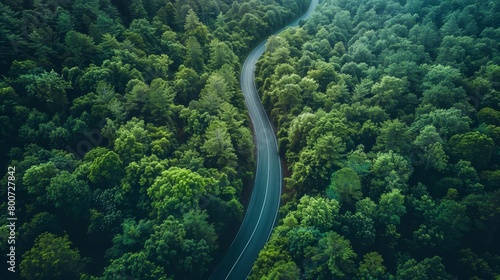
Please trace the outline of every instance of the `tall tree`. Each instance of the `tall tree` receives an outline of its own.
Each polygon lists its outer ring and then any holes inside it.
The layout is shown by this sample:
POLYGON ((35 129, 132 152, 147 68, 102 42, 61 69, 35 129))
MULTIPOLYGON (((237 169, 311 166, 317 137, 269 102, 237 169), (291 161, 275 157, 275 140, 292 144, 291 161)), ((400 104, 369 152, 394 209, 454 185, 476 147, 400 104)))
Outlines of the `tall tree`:
POLYGON ((204 178, 197 173, 189 170, 176 167, 172 167, 162 173, 149 188, 147 192, 152 201, 153 210, 153 214, 159 221, 169 216, 174 214, 178 215, 186 213, 191 209, 195 209, 202 195, 205 195, 209 189, 209 185, 214 183, 212 178, 204 178))
POLYGON ((311 197, 306 195, 301 198, 296 211, 293 216, 298 220, 299 224, 305 227, 314 227, 324 232, 331 230, 338 222, 337 220, 339 209, 339 205, 337 201, 326 198, 318 197, 311 197))
POLYGON ((225 42, 222 42, 216 39, 215 39, 210 42, 210 59, 208 65, 212 70, 216 70, 220 69, 223 65, 228 64, 234 69, 238 69, 238 62, 237 57, 225 42))
POLYGON ((204 57, 202 49, 200 44, 196 38, 194 37, 189 37, 186 41, 185 45, 186 49, 186 54, 184 62, 185 65, 200 72, 203 70, 204 64, 204 57))
POLYGON ((96 54, 99 50, 94 41, 91 37, 81 33, 74 31, 69 31, 65 37, 65 44, 67 55, 67 57, 63 64, 66 66, 77 66, 81 68, 85 67, 89 64, 95 62, 96 54))
POLYGON ((388 224, 392 224, 397 225, 400 223, 400 219, 402 215, 406 213, 406 208, 404 202, 404 195, 402 195, 398 189, 394 189, 389 193, 383 194, 380 199, 379 204, 377 210, 377 216, 381 222, 388 224))
POLYGON ((163 268, 148 260, 147 255, 143 252, 139 252, 135 253, 127 253, 119 257, 118 259, 114 259, 108 267, 106 267, 102 278, 97 279, 125 279, 130 278, 134 279, 157 280, 167 280, 172 279, 167 277, 165 272, 163 268))
POLYGON ((330 277, 348 277, 355 272, 355 265, 354 260, 357 256, 355 252, 352 249, 349 241, 337 233, 335 232, 328 232, 318 241, 318 246, 313 249, 313 254, 311 258, 313 263, 313 269, 306 271, 307 278, 326 279, 330 277))
POLYGON ((364 255, 363 259, 360 263, 359 270, 359 274, 360 279, 366 280, 379 279, 384 279, 386 276, 386 268, 383 264, 383 258, 379 253, 375 252, 371 252, 364 255))
POLYGON ((362 198, 361 186, 361 182, 356 172, 349 168, 343 168, 332 174, 331 182, 328 187, 326 195, 337 200, 343 205, 350 207, 354 206, 356 201, 362 198))
POLYGON ((66 279, 80 279, 80 275, 84 270, 87 260, 81 258, 78 249, 72 249, 72 245, 67 236, 59 237, 51 233, 42 233, 37 239, 33 248, 24 254, 20 265, 21 275, 23 278, 31 280, 66 279))
POLYGON ((213 121, 209 126, 206 131, 205 136, 205 140, 201 148, 212 162, 211 164, 217 166, 221 167, 225 166, 230 167, 236 167, 237 163, 237 159, 231 137, 227 131, 227 128, 225 124, 219 121, 213 121))
POLYGON ((67 216, 73 218, 79 217, 81 219, 89 216, 88 210, 90 203, 91 193, 89 188, 85 181, 77 179, 75 175, 63 170, 62 172, 50 180, 50 185, 46 188, 48 201, 67 216))
POLYGON ((461 159, 470 161, 474 167, 480 170, 486 168, 492 154, 494 146, 492 139, 485 135, 479 132, 469 132, 464 134, 457 134, 450 138, 449 144, 451 148, 452 156, 456 159, 461 159))

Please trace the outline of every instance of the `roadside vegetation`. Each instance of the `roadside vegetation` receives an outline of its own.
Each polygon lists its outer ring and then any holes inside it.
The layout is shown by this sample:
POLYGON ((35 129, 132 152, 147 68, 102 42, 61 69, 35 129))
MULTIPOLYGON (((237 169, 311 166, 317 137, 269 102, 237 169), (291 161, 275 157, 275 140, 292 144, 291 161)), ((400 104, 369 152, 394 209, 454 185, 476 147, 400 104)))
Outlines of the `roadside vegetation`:
POLYGON ((496 279, 500 276, 499 232, 500 218, 500 57, 498 45, 500 38, 500 4, 494 1, 372 0, 326 0, 300 28, 293 28, 269 40, 265 54, 258 63, 257 78, 264 105, 278 129, 280 154, 287 160, 289 171, 280 222, 254 266, 251 279, 496 279))
MULTIPOLYGON (((16 166, 17 243, 18 276, 28 280, 59 279, 207 279, 233 237, 243 216, 243 189, 251 186, 255 166, 249 120, 238 82, 241 60, 255 44, 302 13, 309 4, 306 0, 268 1, 226 0, 180 1, 158 0, 76 0, 28 1, 8 0, 0 2, 0 142, 1 166, 16 166)), ((0 229, 0 252, 7 252, 7 226, 0 229)), ((7 188, 1 188, 0 195, 7 198, 7 188)), ((4 226, 6 216, 2 214, 0 221, 4 226)), ((7 186, 7 175, 1 184, 7 186)), ((0 208, 7 209, 6 201, 0 208)))

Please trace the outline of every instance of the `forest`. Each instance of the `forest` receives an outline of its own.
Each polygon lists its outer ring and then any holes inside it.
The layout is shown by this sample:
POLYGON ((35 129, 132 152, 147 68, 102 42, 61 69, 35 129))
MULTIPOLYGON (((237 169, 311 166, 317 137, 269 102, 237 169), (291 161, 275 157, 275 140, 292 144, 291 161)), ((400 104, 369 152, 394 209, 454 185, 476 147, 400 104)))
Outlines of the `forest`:
POLYGON ((312 16, 299 28, 289 29, 268 41, 264 56, 259 62, 256 76, 262 100, 277 129, 280 153, 288 165, 289 172, 280 212, 281 220, 253 268, 252 279, 500 279, 500 114, 500 1, 446 0, 325 0, 312 16))
MULTIPOLYGON (((1 274, 10 279, 56 280, 137 279, 207 279, 237 231, 243 215, 244 206, 255 168, 254 151, 250 123, 238 81, 242 59, 255 44, 302 13, 310 2, 303 0, 257 1, 204 0, 200 1, 184 0, 74 0, 1 0, 0 5, 0 148, 3 186, 12 180, 6 166, 15 167, 16 201, 16 273, 12 274, 2 267, 1 274)), ((0 248, 4 265, 10 248, 7 215, 1 215, 0 248)), ((0 208, 8 210, 7 200, 1 199, 0 208)), ((7 186, 0 193, 2 197, 7 197, 7 186)))
MULTIPOLYGON (((241 223, 255 174, 255 151, 250 121, 238 80, 243 59, 254 46, 307 10, 309 0, 1 0, 0 5, 0 134, 1 197, 7 198, 7 186, 13 176, 6 171, 15 166, 16 204, 16 272, 5 279, 52 280, 140 279, 144 280, 207 279, 229 246, 241 223)), ((310 19, 269 39, 265 52, 257 66, 256 79, 261 99, 274 125, 286 175, 278 224, 255 263, 249 279, 500 279, 500 2, 468 0, 323 0, 310 19)), ((7 260, 9 227, 1 226, 0 249, 4 266, 7 260)), ((9 225, 6 214, 0 216, 0 225, 9 225)), ((8 209, 7 199, 1 199, 0 209, 8 209)))

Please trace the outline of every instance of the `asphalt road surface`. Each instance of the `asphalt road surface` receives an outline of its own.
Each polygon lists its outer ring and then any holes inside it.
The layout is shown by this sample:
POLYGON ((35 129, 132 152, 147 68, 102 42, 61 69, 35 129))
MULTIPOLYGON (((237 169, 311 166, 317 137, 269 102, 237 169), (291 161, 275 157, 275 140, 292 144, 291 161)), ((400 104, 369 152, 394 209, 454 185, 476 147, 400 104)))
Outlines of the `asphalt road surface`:
MULTIPOLYGON (((252 195, 241 226, 233 242, 224 257, 211 276, 211 280, 240 279, 246 279, 251 272, 252 267, 260 251, 268 240, 276 221, 280 202, 282 179, 281 167, 276 138, 267 115, 260 101, 255 82, 255 73, 256 63, 265 50, 266 40, 254 49, 247 58, 243 65, 240 80, 241 88, 244 94, 246 103, 254 128, 257 150, 257 167, 252 195)), ((312 0, 308 11, 301 17, 276 33, 278 33, 287 28, 298 25, 300 21, 308 18, 318 4, 318 0, 312 0)))

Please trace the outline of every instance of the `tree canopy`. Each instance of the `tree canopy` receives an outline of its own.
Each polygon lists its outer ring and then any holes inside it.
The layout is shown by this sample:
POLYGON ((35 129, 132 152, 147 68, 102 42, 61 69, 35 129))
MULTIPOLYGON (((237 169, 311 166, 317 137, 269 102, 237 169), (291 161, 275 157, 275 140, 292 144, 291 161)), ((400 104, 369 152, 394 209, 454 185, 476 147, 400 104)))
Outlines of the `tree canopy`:
POLYGON ((286 160, 289 173, 285 179, 286 191, 283 195, 282 219, 253 267, 257 279, 289 267, 290 279, 297 279, 293 271, 300 269, 298 279, 482 279, 499 277, 498 258, 500 254, 498 240, 498 207, 493 209, 498 192, 499 148, 498 123, 500 110, 498 88, 499 50, 490 44, 499 40, 498 6, 470 1, 386 1, 370 0, 356 1, 323 1, 310 18, 299 25, 269 39, 264 54, 257 64, 256 81, 264 106, 277 130, 280 153, 286 160))
MULTIPOLYGON (((247 189, 251 188, 255 169, 254 146, 249 118, 238 80, 244 55, 267 36, 303 13, 309 4, 306 0, 277 1, 223 0, 186 1, 182 0, 14 1, 0 2, 0 154, 1 166, 16 166, 16 172, 19 242, 16 252, 20 264, 16 279, 207 279, 234 236, 243 218, 247 189)), ((1 251, 8 251, 8 242, 2 238, 1 251)), ((275 278, 283 270, 277 270, 268 277, 275 278)), ((1 179, 7 186, 10 174, 1 179)), ((0 194, 7 198, 7 187, 0 194)))

